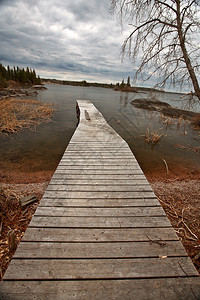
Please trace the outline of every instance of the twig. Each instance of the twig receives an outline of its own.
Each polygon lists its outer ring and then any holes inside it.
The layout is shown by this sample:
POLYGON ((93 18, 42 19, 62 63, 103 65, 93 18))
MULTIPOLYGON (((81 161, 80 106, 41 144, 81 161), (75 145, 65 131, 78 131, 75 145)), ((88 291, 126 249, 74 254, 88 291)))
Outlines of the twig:
POLYGON ((178 225, 181 223, 185 226, 190 233, 195 239, 196 240, 198 240, 198 237, 192 232, 188 226, 184 221, 184 215, 183 217, 184 213, 184 207, 182 210, 182 218, 179 222, 178 225))
POLYGON ((163 162, 165 163, 167 174, 169 174, 169 170, 166 160, 162 158, 163 162))
POLYGON ((2 232, 3 221, 3 219, 0 226, 0 236, 2 232))
MULTIPOLYGON (((165 205, 169 207, 176 216, 178 219, 179 217, 179 216, 174 208, 169 204, 165 202, 159 198, 158 198, 160 202, 161 202, 165 205)), ((169 213, 169 212, 168 211, 168 213, 169 213)))
POLYGON ((186 223, 182 220, 182 222, 184 225, 188 230, 193 237, 195 237, 196 241, 198 238, 190 229, 186 223))

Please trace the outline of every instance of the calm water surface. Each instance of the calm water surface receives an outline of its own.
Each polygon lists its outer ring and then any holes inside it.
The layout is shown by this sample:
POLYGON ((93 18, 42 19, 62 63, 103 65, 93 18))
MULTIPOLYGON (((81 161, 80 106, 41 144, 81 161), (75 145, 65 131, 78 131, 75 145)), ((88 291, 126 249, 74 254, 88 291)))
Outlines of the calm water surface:
MULTIPOLYGON (((165 170, 163 159, 166 160, 170 169, 176 168, 181 165, 191 170, 200 168, 200 155, 192 151, 181 150, 177 145, 199 147, 199 139, 198 132, 193 131, 187 122, 182 122, 178 128, 177 124, 178 120, 174 119, 170 125, 163 124, 159 113, 136 108, 129 103, 136 98, 144 98, 153 97, 167 102, 174 106, 185 108, 186 103, 182 100, 180 102, 180 94, 164 93, 157 94, 147 93, 133 93, 117 92, 109 89, 90 87, 78 87, 50 84, 46 86, 48 90, 39 91, 37 99, 42 102, 49 102, 55 104, 55 111, 52 122, 38 127, 37 131, 27 130, 22 131, 15 135, 7 137, 5 136, 0 136, 0 167, 3 162, 11 162, 14 167, 14 163, 27 163, 32 171, 55 169, 76 127, 77 122, 76 111, 76 100, 90 100, 104 116, 107 121, 128 143, 144 171, 155 170, 165 170), (144 136, 148 126, 153 131, 162 128, 164 135, 159 144, 153 147, 145 142, 144 136)), ((200 111, 200 107, 196 106, 193 110, 200 111)))

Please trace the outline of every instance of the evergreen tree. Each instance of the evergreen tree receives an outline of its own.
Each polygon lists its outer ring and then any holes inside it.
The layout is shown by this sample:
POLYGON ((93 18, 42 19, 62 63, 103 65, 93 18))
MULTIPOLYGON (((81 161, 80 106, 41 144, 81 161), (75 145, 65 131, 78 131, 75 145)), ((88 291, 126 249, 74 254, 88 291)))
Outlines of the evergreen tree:
POLYGON ((2 74, 0 70, 0 89, 3 88, 7 87, 7 85, 5 79, 4 79, 2 74))
POLYGON ((120 85, 121 88, 123 88, 125 84, 124 81, 124 79, 123 79, 120 85))
POLYGON ((11 80, 11 73, 10 68, 11 67, 7 66, 7 74, 6 78, 7 80, 11 80))
POLYGON ((13 80, 23 84, 41 84, 41 80, 39 76, 37 76, 35 70, 31 70, 31 68, 27 67, 26 69, 22 68, 22 69, 17 66, 17 69, 15 66, 12 68, 11 69, 8 65, 6 69, 0 62, 0 73, 1 75, 0 84, 1 88, 5 84, 2 82, 6 82, 6 80, 13 80))

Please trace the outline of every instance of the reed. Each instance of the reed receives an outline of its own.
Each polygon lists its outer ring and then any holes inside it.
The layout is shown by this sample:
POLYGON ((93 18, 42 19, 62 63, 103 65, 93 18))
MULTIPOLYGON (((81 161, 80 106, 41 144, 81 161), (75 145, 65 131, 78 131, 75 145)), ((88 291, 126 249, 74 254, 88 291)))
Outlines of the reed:
POLYGON ((146 128, 145 137, 145 141, 150 144, 154 145, 159 143, 164 134, 163 133, 163 128, 161 128, 155 131, 151 131, 150 128, 150 126, 148 126, 147 130, 146 128))
POLYGON ((166 126, 166 127, 171 125, 172 123, 173 125, 173 122, 171 118, 172 117, 168 117, 164 116, 161 112, 160 120, 161 119, 162 124, 165 124, 166 126))

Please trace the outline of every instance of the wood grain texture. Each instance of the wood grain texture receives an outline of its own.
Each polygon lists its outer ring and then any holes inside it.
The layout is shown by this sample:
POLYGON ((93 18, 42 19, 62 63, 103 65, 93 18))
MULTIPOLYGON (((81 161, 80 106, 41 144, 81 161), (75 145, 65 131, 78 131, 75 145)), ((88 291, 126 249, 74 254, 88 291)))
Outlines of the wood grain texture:
POLYGON ((139 167, 134 158, 133 157, 129 158, 124 158, 114 157, 110 158, 100 157, 90 158, 92 157, 85 159, 84 157, 80 159, 71 157, 72 158, 66 159, 62 159, 60 163, 59 162, 59 166, 64 166, 73 164, 74 165, 91 165, 91 164, 95 166, 101 164, 99 165, 114 166, 112 165, 121 166, 127 166, 131 168, 132 167, 139 167))
POLYGON ((56 174, 60 176, 65 175, 91 175, 98 175, 107 177, 107 175, 112 175, 110 176, 117 175, 119 176, 124 175, 142 175, 144 176, 141 170, 139 169, 129 170, 131 169, 101 169, 93 168, 95 167, 88 169, 90 168, 85 169, 81 168, 73 168, 73 169, 67 166, 64 168, 58 169, 56 170, 56 174))
POLYGON ((116 181, 120 180, 127 181, 145 181, 147 180, 144 176, 143 174, 101 174, 93 174, 91 175, 86 173, 84 174, 77 174, 73 175, 69 174, 64 174, 54 173, 53 178, 52 176, 52 181, 61 181, 61 182, 65 180, 91 180, 96 181, 101 183, 103 181, 116 181))
POLYGON ((93 191, 61 191, 59 190, 55 191, 47 190, 44 195, 45 198, 62 199, 76 198, 85 199, 89 198, 90 199, 94 198, 109 199, 128 199, 143 198, 141 199, 150 198, 155 198, 155 194, 151 191, 131 191, 127 192, 125 188, 125 191, 103 191, 99 190, 93 191))
POLYGON ((129 170, 133 172, 136 170, 142 172, 139 167, 138 165, 132 165, 126 164, 128 165, 118 163, 116 164, 111 164, 107 163, 101 164, 101 162, 98 162, 95 164, 91 162, 87 162, 84 164, 83 165, 80 161, 78 164, 74 164, 72 160, 71 163, 69 163, 65 165, 58 165, 57 169, 58 171, 67 169, 74 170, 78 169, 89 170, 99 170, 97 171, 112 170, 114 173, 114 170, 118 170, 119 169, 128 171, 129 170))
POLYGON ((127 198, 121 199, 109 198, 105 199, 99 198, 91 198, 93 199, 85 198, 86 199, 82 198, 77 199, 75 198, 59 199, 55 197, 56 198, 48 198, 44 196, 40 202, 40 206, 39 207, 86 207, 106 207, 104 208, 111 207, 119 207, 117 208, 124 207, 142 207, 146 206, 151 207, 155 207, 155 206, 159 207, 161 206, 155 196, 152 198, 147 198, 139 199, 141 198, 125 199, 127 198))
POLYGON ((145 185, 149 185, 146 179, 145 178, 141 179, 136 179, 134 180, 129 178, 125 179, 94 179, 93 176, 95 175, 93 175, 89 177, 84 179, 85 178, 78 179, 80 178, 68 179, 57 179, 53 178, 50 183, 50 185, 76 185, 80 186, 85 185, 93 185, 97 186, 116 185, 124 186, 128 185, 132 186, 145 185))
POLYGON ((179 241, 168 241, 162 242, 157 241, 147 242, 125 242, 127 243, 117 242, 114 243, 110 242, 96 243, 88 242, 77 243, 55 242, 21 242, 15 254, 15 258, 43 258, 54 259, 55 257, 64 258, 121 258, 137 258, 160 257, 171 256, 169 257, 188 256, 179 241))
POLYGON ((138 278, 177 277, 198 276, 198 272, 196 271, 188 257, 168 257, 163 259, 161 258, 115 259, 52 259, 48 260, 44 259, 13 259, 10 264, 10 266, 5 275, 5 279, 10 280, 17 279, 21 280, 36 279, 46 280, 57 279, 61 280, 64 279, 95 279, 138 278))
POLYGON ((79 217, 43 217, 35 215, 30 222, 29 226, 34 227, 62 227, 67 228, 71 227, 78 228, 82 228, 84 227, 89 228, 93 227, 98 228, 134 228, 143 227, 149 228, 156 227, 160 228, 161 227, 170 227, 171 225, 169 221, 166 216, 156 217, 79 217))
POLYGON ((108 192, 110 193, 115 192, 153 192, 152 189, 149 184, 143 185, 117 185, 111 185, 113 184, 107 185, 103 185, 89 184, 85 185, 67 184, 52 184, 50 183, 47 188, 47 191, 57 191, 62 192, 60 191, 65 191, 88 192, 108 192))
POLYGON ((111 208, 79 208, 57 207, 39 207, 35 213, 35 216, 83 216, 90 217, 88 216, 103 217, 107 217, 105 216, 113 217, 117 216, 115 217, 122 216, 127 217, 140 216, 138 217, 145 216, 165 216, 165 213, 162 207, 139 207, 111 208))
POLYGON ((200 299, 200 291, 199 278, 181 277, 183 278, 155 278, 151 279, 111 280, 100 280, 90 281, 86 280, 58 281, 50 280, 52 281, 41 281, 37 280, 33 281, 25 280, 27 281, 7 281, 1 284, 0 297, 1 300, 56 300, 63 300, 70 299, 79 300, 81 299, 86 300, 91 299, 100 300, 104 299, 109 300, 120 300, 124 299, 129 300, 137 299, 142 300, 179 300, 177 299, 186 300, 195 300, 200 299))
POLYGON ((33 228, 29 227, 26 231, 26 233, 21 241, 29 241, 42 242, 40 241, 49 242, 111 242, 132 242, 141 241, 146 242, 159 241, 163 242, 172 240, 173 241, 179 241, 178 237, 172 227, 166 228, 127 228, 125 231, 123 228, 107 229, 97 229, 89 228, 91 229, 77 228, 33 228))

